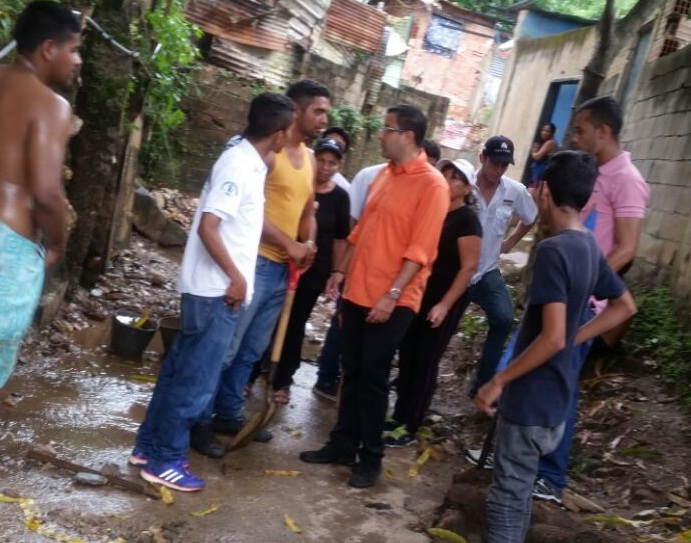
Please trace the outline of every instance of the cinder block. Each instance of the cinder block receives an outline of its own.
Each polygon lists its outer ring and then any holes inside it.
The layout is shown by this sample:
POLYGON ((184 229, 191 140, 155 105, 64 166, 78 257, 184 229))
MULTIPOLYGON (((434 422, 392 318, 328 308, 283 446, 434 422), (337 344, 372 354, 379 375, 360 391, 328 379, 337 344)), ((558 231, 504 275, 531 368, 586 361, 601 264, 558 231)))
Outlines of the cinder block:
POLYGON ((676 243, 680 243, 683 239, 689 222, 689 216, 675 213, 667 213, 663 219, 658 237, 662 239, 676 243))

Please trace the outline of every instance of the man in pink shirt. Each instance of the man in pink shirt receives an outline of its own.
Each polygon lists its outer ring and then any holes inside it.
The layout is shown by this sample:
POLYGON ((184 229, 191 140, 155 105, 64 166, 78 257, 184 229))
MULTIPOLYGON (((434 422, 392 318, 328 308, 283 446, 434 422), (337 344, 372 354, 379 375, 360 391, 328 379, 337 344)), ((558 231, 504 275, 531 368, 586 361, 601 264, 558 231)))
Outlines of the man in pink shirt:
MULTIPOLYGON (((598 97, 585 102, 577 108, 574 120, 573 148, 594 154, 598 165, 598 176, 592 196, 582 211, 581 216, 585 224, 593 233, 597 244, 613 270, 623 276, 635 258, 649 196, 649 187, 637 168, 632 164, 629 153, 620 149, 619 136, 623 122, 623 114, 619 105, 612 97, 598 97)), ((541 458, 534 490, 533 497, 560 504, 562 491, 565 485, 571 446, 577 414, 578 392, 576 387, 562 440, 555 451, 541 458)), ((605 347, 613 347, 621 338, 628 327, 628 321, 597 339, 605 347)), ((579 372, 591 346, 590 341, 574 351, 573 366, 579 372)), ((593 301, 582 320, 586 322, 602 309, 603 303, 593 301)))

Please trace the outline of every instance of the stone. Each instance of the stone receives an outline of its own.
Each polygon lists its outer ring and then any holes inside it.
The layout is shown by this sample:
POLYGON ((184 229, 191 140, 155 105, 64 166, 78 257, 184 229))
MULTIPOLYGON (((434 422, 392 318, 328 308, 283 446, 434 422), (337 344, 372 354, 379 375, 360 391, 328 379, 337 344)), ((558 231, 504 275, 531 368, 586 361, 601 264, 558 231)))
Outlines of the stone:
POLYGON ((102 486, 107 484, 107 479, 102 475, 85 472, 79 472, 75 475, 74 479, 77 483, 89 486, 102 486))
POLYGON ((183 227, 174 221, 168 221, 159 238, 158 243, 163 246, 185 246, 187 239, 187 233, 183 227))

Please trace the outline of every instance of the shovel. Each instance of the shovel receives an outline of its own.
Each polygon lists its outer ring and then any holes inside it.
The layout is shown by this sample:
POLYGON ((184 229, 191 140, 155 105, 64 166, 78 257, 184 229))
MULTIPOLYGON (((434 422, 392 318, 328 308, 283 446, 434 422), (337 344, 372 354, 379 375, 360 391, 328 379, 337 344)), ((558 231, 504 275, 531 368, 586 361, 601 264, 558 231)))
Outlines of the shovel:
POLYGON ((303 270, 297 268, 293 261, 289 261, 289 280, 286 295, 280 315, 271 353, 271 363, 270 372, 265 385, 265 392, 264 405, 262 411, 255 413, 240 431, 228 443, 227 450, 232 451, 243 447, 250 443, 259 430, 266 426, 276 412, 276 405, 273 398, 273 385, 277 366, 281 357, 287 327, 291 312, 296 289, 299 278, 303 270))

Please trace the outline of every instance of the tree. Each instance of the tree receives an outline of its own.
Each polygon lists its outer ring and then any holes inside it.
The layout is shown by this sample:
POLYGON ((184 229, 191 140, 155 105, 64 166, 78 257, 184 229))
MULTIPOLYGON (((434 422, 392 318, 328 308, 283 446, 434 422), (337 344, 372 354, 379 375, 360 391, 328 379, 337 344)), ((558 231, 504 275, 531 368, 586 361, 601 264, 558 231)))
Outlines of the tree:
MULTIPOLYGON (((533 5, 538 8, 548 11, 581 17, 588 19, 597 19, 603 11, 607 0, 580 0, 576 3, 571 0, 534 0, 533 5)), ((498 10, 505 9, 516 3, 516 0, 451 0, 455 3, 464 8, 484 13, 494 13, 498 10)), ((614 12, 616 17, 622 17, 628 13, 636 3, 636 0, 617 0, 616 6, 614 6, 614 12)))

